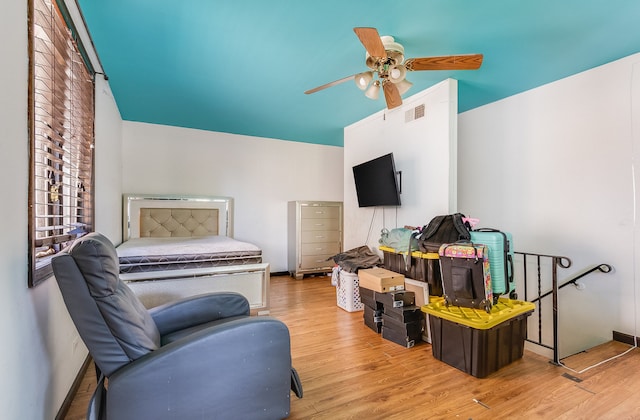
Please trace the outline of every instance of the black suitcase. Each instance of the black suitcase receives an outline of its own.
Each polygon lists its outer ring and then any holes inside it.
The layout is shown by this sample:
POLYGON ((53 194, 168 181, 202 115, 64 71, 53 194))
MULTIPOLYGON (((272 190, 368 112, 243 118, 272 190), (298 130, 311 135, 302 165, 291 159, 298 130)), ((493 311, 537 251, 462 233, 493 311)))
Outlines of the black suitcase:
POLYGON ((439 251, 445 304, 480 309, 490 312, 493 304, 493 296, 488 255, 488 248, 482 244, 477 244, 456 242, 451 244, 443 244, 439 251))

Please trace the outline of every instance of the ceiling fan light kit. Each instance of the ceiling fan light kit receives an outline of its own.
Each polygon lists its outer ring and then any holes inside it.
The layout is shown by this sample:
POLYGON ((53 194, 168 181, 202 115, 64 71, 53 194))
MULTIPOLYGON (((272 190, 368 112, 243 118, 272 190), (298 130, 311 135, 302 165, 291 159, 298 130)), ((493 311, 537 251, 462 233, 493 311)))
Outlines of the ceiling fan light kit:
POLYGON ((357 27, 354 31, 366 49, 365 63, 372 70, 360 73, 308 90, 304 94, 310 94, 344 82, 353 79, 360 90, 365 91, 365 97, 372 99, 378 99, 381 86, 384 92, 387 108, 392 109, 402 104, 401 96, 409 90, 412 85, 406 78, 406 71, 441 70, 470 70, 477 69, 481 66, 483 58, 482 54, 475 54, 433 57, 412 58, 405 60, 404 47, 391 36, 380 36, 375 28, 357 27))
MULTIPOLYGON (((392 36, 378 36, 383 47, 385 55, 383 56, 374 56, 367 51, 365 58, 366 65, 377 72, 382 64, 393 65, 397 64, 399 65, 404 62, 404 47, 400 44, 396 42, 392 36)), ((354 28, 357 29, 366 29, 364 28, 354 28)))

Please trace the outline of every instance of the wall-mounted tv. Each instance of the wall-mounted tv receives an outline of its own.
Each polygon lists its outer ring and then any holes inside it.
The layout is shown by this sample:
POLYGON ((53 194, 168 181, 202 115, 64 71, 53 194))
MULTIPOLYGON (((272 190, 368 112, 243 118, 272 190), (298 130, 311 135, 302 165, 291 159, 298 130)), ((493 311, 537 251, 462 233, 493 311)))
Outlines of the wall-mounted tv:
POLYGON ((400 191, 396 175, 393 153, 388 154, 360 164, 353 167, 354 178, 359 207, 386 206, 400 206, 400 191))

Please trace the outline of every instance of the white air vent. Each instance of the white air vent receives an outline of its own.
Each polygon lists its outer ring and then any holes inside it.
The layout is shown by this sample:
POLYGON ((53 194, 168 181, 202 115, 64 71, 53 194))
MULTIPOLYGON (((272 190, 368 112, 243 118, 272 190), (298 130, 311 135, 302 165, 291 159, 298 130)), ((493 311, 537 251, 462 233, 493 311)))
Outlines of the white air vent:
POLYGON ((419 105, 414 108, 410 109, 405 112, 405 123, 407 123, 425 116, 425 104, 420 104, 422 105, 419 105))

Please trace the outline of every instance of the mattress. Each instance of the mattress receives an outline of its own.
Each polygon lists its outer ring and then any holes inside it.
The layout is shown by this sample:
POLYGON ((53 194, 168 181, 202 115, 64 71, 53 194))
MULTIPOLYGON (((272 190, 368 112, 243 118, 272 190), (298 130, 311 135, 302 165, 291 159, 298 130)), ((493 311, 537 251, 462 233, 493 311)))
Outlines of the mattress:
POLYGON ((131 238, 117 247, 121 273, 132 273, 165 270, 172 270, 262 263, 262 250, 255 245, 224 236, 205 236, 203 237, 193 237, 131 238))

